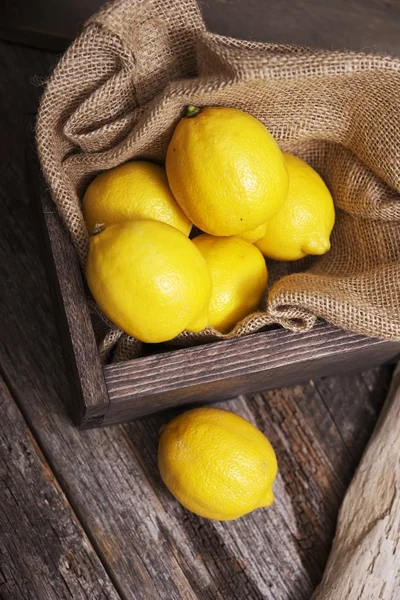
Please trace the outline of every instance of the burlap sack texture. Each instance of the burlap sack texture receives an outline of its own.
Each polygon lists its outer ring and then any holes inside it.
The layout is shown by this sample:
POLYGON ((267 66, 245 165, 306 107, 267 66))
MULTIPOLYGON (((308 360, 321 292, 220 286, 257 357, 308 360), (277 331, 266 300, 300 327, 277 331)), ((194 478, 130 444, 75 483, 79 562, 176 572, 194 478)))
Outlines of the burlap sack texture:
MULTIPOLYGON (((44 174, 56 204, 84 267, 89 237, 82 217, 81 200, 87 184, 97 173, 137 157, 163 162, 172 132, 187 105, 224 105, 246 110, 267 125, 283 150, 291 151, 311 163, 323 177, 335 198, 337 219, 332 238, 332 250, 324 256, 287 264, 269 262, 270 284, 264 310, 246 318, 226 337, 210 329, 200 334, 181 334, 180 344, 246 334, 274 322, 296 331, 311 329, 318 316, 348 330, 390 339, 400 339, 400 130, 399 126, 400 60, 391 57, 326 51, 236 40, 208 33, 195 0, 118 0, 102 8, 89 22, 58 64, 47 85, 40 108, 37 126, 37 143, 44 174)), ((123 360, 138 353, 138 343, 110 325, 100 346, 102 359, 123 360)))

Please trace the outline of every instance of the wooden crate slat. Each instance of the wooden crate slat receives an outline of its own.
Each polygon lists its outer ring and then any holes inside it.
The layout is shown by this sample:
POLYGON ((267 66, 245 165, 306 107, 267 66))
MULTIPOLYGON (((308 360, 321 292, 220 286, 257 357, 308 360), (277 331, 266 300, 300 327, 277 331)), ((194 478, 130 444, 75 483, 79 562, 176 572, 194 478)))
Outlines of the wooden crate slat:
POLYGON ((174 406, 190 403, 200 403, 231 398, 240 394, 288 386, 316 377, 367 368, 371 366, 393 361, 400 356, 400 344, 343 331, 326 323, 320 323, 309 333, 295 333, 283 330, 264 332, 233 340, 151 356, 104 367, 105 378, 111 405, 102 425, 112 424, 135 418, 174 406))

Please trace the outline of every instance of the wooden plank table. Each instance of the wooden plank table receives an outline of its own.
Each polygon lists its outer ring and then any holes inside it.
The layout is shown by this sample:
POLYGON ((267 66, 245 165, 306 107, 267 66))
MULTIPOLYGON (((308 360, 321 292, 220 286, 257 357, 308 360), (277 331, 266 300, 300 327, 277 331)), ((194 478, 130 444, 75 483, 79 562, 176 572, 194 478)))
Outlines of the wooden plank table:
MULTIPOLYGON (((2 378, 0 390, 0 598, 8 600, 74 598, 173 599, 242 599, 307 600, 320 580, 331 545, 338 507, 378 416, 389 385, 392 368, 387 366, 361 373, 312 381, 304 385, 235 399, 222 405, 250 419, 267 435, 276 449, 280 470, 275 489, 276 503, 270 510, 260 510, 232 523, 211 522, 194 516, 177 504, 161 483, 155 460, 160 427, 177 413, 170 411, 123 426, 82 432, 73 427, 68 416, 71 394, 42 262, 43 250, 24 166, 24 115, 35 111, 42 83, 59 57, 51 53, 0 42, 1 120, 0 203, 0 247, 1 291, 0 365, 2 378)), ((282 10, 283 3, 252 1, 209 2, 205 10, 209 25, 218 30, 247 37, 293 41, 306 26, 308 38, 303 43, 339 46, 344 45, 348 4, 337 0, 324 11, 313 1, 286 3, 287 15, 282 10), (310 13, 315 27, 310 29, 310 13)), ((352 3, 351 16, 358 15, 360 26, 353 30, 353 46, 364 47, 366 27, 375 47, 399 53, 398 40, 385 35, 383 21, 390 31, 400 12, 396 3, 371 1, 352 3)))

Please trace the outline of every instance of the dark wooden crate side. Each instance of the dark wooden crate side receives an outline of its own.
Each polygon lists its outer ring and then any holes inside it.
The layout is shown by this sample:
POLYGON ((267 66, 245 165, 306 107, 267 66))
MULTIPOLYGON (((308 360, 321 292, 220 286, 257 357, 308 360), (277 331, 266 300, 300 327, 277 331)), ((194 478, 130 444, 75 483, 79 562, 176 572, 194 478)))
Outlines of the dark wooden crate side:
POLYGON ((109 400, 85 294, 81 272, 76 253, 68 233, 62 222, 43 179, 36 153, 32 132, 33 126, 29 124, 29 142, 27 152, 27 167, 43 235, 46 269, 56 311, 57 322, 62 339, 62 344, 69 373, 69 378, 73 392, 74 404, 71 408, 72 418, 79 425, 86 427, 94 427, 100 424, 109 406, 109 400))
POLYGON ((246 337, 142 358, 104 367, 105 378, 110 400, 110 406, 102 425, 117 423, 142 416, 174 406, 190 403, 200 403, 232 398, 240 394, 294 385, 312 378, 343 372, 366 369, 373 366, 393 361, 400 356, 400 342, 392 342, 368 337, 339 329, 326 323, 320 323, 308 333, 294 333, 282 329, 258 333, 246 337))

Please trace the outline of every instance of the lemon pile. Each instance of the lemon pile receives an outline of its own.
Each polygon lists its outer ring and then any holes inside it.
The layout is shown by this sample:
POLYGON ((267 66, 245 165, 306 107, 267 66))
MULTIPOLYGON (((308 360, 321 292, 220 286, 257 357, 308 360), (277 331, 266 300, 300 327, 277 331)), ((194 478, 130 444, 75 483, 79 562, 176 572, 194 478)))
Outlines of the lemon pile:
POLYGON ((190 108, 177 125, 167 151, 165 168, 144 160, 132 161, 99 174, 87 188, 83 203, 83 214, 91 237, 86 272, 89 287, 97 303, 108 319, 130 335, 149 344, 168 341, 186 330, 196 332, 210 326, 222 332, 229 332, 242 319, 261 305, 268 278, 265 257, 277 260, 296 260, 308 254, 322 254, 329 250, 335 215, 332 197, 320 176, 308 165, 297 157, 282 152, 272 135, 261 122, 241 110, 222 107, 190 108), (193 223, 202 233, 191 241, 189 237, 193 223))

